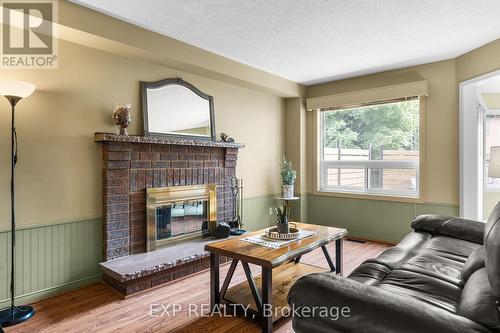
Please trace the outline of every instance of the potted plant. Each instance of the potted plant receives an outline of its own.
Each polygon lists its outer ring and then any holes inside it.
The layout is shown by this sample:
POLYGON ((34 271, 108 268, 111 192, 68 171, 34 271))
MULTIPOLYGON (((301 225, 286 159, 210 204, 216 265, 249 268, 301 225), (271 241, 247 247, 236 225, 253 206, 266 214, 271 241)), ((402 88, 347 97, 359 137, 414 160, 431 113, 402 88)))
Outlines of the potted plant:
POLYGON ((292 163, 287 160, 284 155, 281 164, 282 189, 282 193, 284 198, 292 198, 294 195, 294 186, 296 178, 296 171, 292 167, 292 163))
POLYGON ((282 234, 286 234, 289 233, 289 223, 290 207, 289 205, 285 205, 280 208, 275 208, 277 216, 277 229, 278 233, 282 234))

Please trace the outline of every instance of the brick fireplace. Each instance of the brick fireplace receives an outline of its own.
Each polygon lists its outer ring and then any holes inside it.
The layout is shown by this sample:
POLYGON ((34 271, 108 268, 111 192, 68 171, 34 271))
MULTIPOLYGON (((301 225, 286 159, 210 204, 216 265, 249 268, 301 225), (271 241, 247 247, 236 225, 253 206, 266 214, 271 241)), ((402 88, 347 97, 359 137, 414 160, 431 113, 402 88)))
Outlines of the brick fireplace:
MULTIPOLYGON (((127 136, 105 133, 96 133, 95 141, 102 144, 103 169, 103 259, 111 265, 104 265, 105 280, 107 275, 122 283, 135 280, 125 278, 122 270, 121 278, 106 272, 116 262, 122 265, 127 259, 138 261, 137 257, 132 256, 146 252, 146 189, 192 185, 216 184, 217 221, 230 220, 233 216, 233 199, 230 187, 231 181, 236 175, 235 171, 238 151, 244 145, 231 143, 152 136, 127 136)), ((127 276, 145 279, 152 271, 156 277, 160 271, 156 267, 164 267, 167 271, 178 266, 179 270, 185 269, 184 265, 191 261, 176 259, 179 265, 168 263, 150 263, 156 268, 144 267, 144 273, 136 270, 127 276)), ((204 255, 189 256, 199 261, 204 255)), ((107 281, 111 284, 117 281, 107 281)), ((124 286, 115 287, 116 290, 124 286)))

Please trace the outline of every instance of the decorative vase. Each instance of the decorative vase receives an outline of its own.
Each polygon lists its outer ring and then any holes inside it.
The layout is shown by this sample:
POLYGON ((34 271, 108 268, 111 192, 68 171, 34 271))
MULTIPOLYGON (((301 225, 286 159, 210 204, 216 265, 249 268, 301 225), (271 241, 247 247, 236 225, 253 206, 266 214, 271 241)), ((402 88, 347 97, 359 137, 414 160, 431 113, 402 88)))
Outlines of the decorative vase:
POLYGON ((289 224, 288 222, 286 223, 277 223, 277 230, 279 234, 288 234, 289 232, 289 224))
POLYGON ((294 194, 294 185, 282 185, 282 192, 283 198, 293 198, 294 194))
POLYGON ((119 126, 119 134, 122 135, 128 135, 128 126, 130 125, 131 121, 131 114, 130 109, 131 105, 126 105, 124 106, 117 106, 113 114, 113 120, 116 125, 119 126))

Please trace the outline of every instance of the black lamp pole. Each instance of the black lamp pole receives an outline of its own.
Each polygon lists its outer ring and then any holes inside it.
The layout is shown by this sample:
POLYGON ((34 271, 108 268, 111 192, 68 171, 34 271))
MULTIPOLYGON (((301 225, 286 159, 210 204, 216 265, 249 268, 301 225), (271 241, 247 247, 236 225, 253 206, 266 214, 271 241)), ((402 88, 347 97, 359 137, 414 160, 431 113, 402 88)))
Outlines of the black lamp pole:
POLYGON ((11 207, 11 280, 10 289, 11 303, 9 308, 0 311, 0 327, 12 326, 25 321, 32 317, 35 313, 33 307, 29 306, 15 306, 15 236, 16 232, 15 209, 15 168, 17 161, 17 134, 15 126, 15 105, 23 98, 16 96, 5 96, 11 104, 12 111, 11 128, 11 207))

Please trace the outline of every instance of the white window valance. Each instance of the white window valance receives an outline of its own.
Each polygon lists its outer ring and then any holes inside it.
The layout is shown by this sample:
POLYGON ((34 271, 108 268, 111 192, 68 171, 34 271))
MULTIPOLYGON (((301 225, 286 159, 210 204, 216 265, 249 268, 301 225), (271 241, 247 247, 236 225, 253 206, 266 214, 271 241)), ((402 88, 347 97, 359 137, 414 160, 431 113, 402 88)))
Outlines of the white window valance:
POLYGON ((307 110, 309 111, 321 109, 329 109, 349 105, 355 105, 363 103, 368 103, 414 96, 428 96, 428 84, 426 80, 418 80, 420 81, 415 81, 369 89, 366 89, 324 96, 309 98, 306 99, 307 110))

